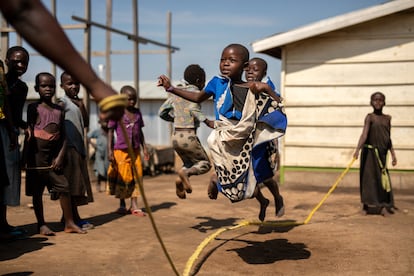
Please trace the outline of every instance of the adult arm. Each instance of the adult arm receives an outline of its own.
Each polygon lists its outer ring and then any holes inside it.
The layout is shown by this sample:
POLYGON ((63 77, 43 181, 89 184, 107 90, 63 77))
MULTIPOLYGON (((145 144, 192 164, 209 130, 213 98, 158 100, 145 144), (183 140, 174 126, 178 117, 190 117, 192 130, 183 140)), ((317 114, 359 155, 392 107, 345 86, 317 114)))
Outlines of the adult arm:
MULTIPOLYGON (((81 82, 87 90, 94 97, 97 102, 108 96, 117 94, 111 87, 103 82, 96 74, 92 68, 81 56, 75 49, 56 20, 39 0, 33 0, 29 1, 25 0, 0 0, 0 8, 5 18, 27 42, 31 44, 40 53, 54 62, 81 82), (50 43, 55 40, 58 43, 50 43)), ((118 117, 119 114, 112 114, 107 116, 118 117)))

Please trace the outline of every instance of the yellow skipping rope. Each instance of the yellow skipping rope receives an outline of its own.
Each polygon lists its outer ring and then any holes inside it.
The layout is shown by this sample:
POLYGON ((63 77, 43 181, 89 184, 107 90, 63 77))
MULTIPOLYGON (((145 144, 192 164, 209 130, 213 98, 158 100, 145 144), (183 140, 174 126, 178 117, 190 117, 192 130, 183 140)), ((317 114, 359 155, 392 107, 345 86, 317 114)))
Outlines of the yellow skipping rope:
POLYGON ((234 226, 219 229, 208 237, 202 242, 199 245, 195 251, 190 257, 187 262, 186 266, 183 273, 183 276, 187 276, 190 275, 191 269, 194 263, 198 258, 202 251, 207 245, 210 242, 222 233, 226 231, 234 230, 243 227, 251 225, 269 226, 278 227, 282 227, 303 225, 308 223, 311 219, 313 215, 320 207, 334 190, 349 170, 356 159, 354 157, 346 168, 337 179, 330 189, 321 201, 314 208, 310 213, 304 222, 296 222, 292 221, 280 222, 270 222, 250 221, 244 220, 234 226))
MULTIPOLYGON (((150 207, 146 198, 143 186, 142 181, 139 181, 139 177, 138 172, 135 166, 132 166, 134 177, 138 184, 139 189, 147 212, 149 216, 153 229, 167 259, 171 266, 175 274, 176 275, 180 275, 175 267, 173 262, 163 242, 158 230, 150 207)), ((106 112, 113 108, 120 107, 127 107, 127 99, 125 95, 115 95, 106 98, 101 101, 99 105, 101 112, 106 112)), ((125 126, 120 119, 119 123, 121 127, 123 134, 128 146, 128 154, 129 154, 133 164, 135 163, 136 157, 134 153, 129 139, 126 130, 125 126)))

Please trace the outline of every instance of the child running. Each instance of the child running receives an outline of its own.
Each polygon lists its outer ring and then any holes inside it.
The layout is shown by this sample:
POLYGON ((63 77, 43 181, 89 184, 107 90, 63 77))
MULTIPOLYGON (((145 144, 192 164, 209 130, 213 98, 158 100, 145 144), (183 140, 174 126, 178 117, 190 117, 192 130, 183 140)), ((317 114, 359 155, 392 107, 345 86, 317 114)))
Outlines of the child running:
POLYGON ((366 115, 363 130, 353 157, 358 158, 359 153, 362 148, 360 164, 360 192, 363 214, 367 214, 372 207, 380 210, 382 216, 387 216, 394 213, 395 210, 392 187, 387 166, 387 155, 389 150, 392 158, 392 165, 395 166, 397 161, 392 142, 390 133, 391 129, 391 116, 383 113, 383 108, 385 105, 385 95, 380 92, 376 92, 371 95, 371 99, 370 103, 373 108, 373 112, 366 115))
MULTIPOLYGON (((213 96, 216 116, 215 127, 208 139, 209 146, 216 173, 218 177, 217 188, 211 187, 209 193, 214 197, 218 190, 233 202, 237 202, 254 196, 260 203, 259 220, 264 220, 269 202, 262 194, 257 184, 266 183, 269 178, 273 177, 273 172, 269 163, 267 149, 267 142, 284 135, 286 127, 286 117, 282 112, 273 112, 277 110, 280 99, 267 83, 253 82, 247 83, 242 80, 243 72, 248 68, 249 54, 247 48, 239 44, 230 44, 223 49, 220 61, 220 68, 221 76, 214 77, 200 93, 191 93, 172 86, 169 79, 165 75, 159 76, 159 85, 164 87, 167 91, 195 102, 201 102, 213 96)), ((278 193, 275 204, 277 216, 282 216, 284 212, 283 198, 278 193)))
POLYGON ((64 112, 61 107, 53 103, 52 100, 55 94, 56 82, 55 77, 49 73, 44 72, 36 75, 35 82, 35 90, 40 96, 40 100, 34 103, 28 104, 27 114, 27 118, 29 129, 25 142, 26 152, 26 196, 32 196, 34 210, 37 220, 39 233, 46 236, 52 236, 56 234, 47 225, 44 218, 42 195, 46 186, 51 194, 52 200, 59 199, 63 213, 65 224, 64 231, 68 233, 86 233, 86 231, 78 227, 73 220, 72 208, 69 190, 69 184, 62 171, 65 151, 65 143, 64 112))
MULTIPOLYGON (((159 109, 159 115, 162 119, 173 122, 174 129, 171 138, 174 149, 183 161, 183 167, 178 171, 179 178, 175 180, 176 188, 176 195, 182 199, 186 199, 186 192, 191 194, 192 188, 189 180, 189 176, 205 174, 210 170, 211 166, 208 156, 203 147, 196 133, 196 131, 199 126, 200 122, 204 122, 209 127, 214 128, 214 122, 209 120, 201 111, 200 104, 188 101, 183 98, 171 94, 159 109)), ((181 89, 195 93, 199 93, 205 84, 205 70, 195 63, 186 67, 184 74, 184 84, 181 89)))
POLYGON ((62 72, 60 79, 61 82, 60 87, 64 90, 65 94, 62 98, 58 99, 58 104, 64 109, 65 119, 66 143, 66 148, 63 172, 69 183, 70 189, 72 210, 75 223, 84 230, 94 229, 94 225, 85 220, 81 219, 77 206, 87 205, 89 202, 93 202, 93 197, 87 164, 84 132, 84 128, 89 125, 89 117, 82 100, 78 96, 80 89, 80 83, 67 72, 62 72))
POLYGON ((111 195, 115 195, 115 197, 120 199, 120 206, 116 213, 123 214, 131 214, 140 217, 147 215, 142 210, 138 208, 138 204, 137 200, 139 193, 138 181, 142 183, 143 172, 142 167, 140 154, 141 146, 143 149, 144 157, 147 161, 149 157, 142 130, 144 124, 141 112, 136 106, 137 100, 137 91, 132 87, 127 85, 122 87, 120 93, 126 95, 128 99, 128 105, 121 120, 124 125, 136 159, 134 163, 128 152, 128 145, 120 124, 116 121, 110 120, 108 124, 108 156, 110 163, 108 170, 107 192, 111 195), (124 199, 131 198, 131 204, 129 209, 126 209, 126 203, 124 199), (135 179, 132 166, 135 166, 138 173, 138 179, 135 179), (116 141, 114 138, 114 133, 116 133, 116 141))

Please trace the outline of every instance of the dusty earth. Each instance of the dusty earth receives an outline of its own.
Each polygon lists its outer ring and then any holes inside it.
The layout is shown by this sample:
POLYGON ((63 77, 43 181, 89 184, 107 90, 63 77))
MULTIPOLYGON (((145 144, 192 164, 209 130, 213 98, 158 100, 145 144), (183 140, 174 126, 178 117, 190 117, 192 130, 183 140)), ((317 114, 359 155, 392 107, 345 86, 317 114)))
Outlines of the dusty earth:
MULTIPOLYGON (((258 204, 254 199, 234 204, 220 195, 216 201, 209 200, 206 194, 207 176, 191 177, 194 191, 184 201, 176 198, 173 182, 175 174, 164 174, 153 177, 145 176, 145 193, 159 232, 175 268, 180 275, 187 271, 194 275, 414 275, 414 189, 411 184, 395 189, 395 200, 399 211, 390 217, 383 217, 379 215, 360 215, 359 198, 356 173, 349 173, 334 191, 314 214, 308 224, 296 226, 265 226, 251 225, 223 232, 205 246, 194 261, 189 260, 201 243, 221 229, 237 225, 242 220, 257 220, 258 204)), ((31 199, 23 195, 20 207, 9 208, 8 213, 9 222, 23 227, 28 231, 28 239, 0 243, 0 275, 175 275, 174 271, 157 239, 149 217, 122 216, 114 213, 119 204, 116 199, 95 191, 95 202, 80 208, 81 215, 97 226, 84 235, 63 233, 59 221, 61 214, 58 204, 49 200, 48 194, 44 197, 46 217, 52 228, 58 231, 56 237, 47 237, 37 234, 33 210, 27 206, 31 199)), ((280 189, 285 199, 286 210, 285 217, 275 219, 273 203, 267 210, 266 222, 303 222, 324 196, 340 174, 334 173, 330 175, 319 176, 319 181, 310 181, 313 177, 296 175, 287 179, 280 189)), ((265 196, 270 197, 266 189, 265 196)))

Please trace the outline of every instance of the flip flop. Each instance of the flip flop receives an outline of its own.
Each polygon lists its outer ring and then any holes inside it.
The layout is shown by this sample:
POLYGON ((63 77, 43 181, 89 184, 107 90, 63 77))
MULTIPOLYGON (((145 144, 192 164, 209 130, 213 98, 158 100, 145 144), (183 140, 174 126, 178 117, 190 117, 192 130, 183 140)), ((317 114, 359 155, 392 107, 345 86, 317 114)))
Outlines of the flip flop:
POLYGON ((94 228, 94 225, 91 223, 85 220, 82 220, 78 223, 76 224, 83 230, 89 230, 94 228))
POLYGON ((140 217, 144 217, 146 216, 145 212, 144 212, 140 209, 136 209, 134 210, 130 210, 130 213, 135 216, 140 217))

